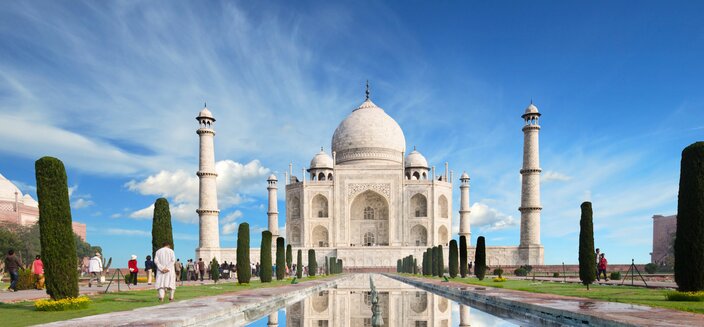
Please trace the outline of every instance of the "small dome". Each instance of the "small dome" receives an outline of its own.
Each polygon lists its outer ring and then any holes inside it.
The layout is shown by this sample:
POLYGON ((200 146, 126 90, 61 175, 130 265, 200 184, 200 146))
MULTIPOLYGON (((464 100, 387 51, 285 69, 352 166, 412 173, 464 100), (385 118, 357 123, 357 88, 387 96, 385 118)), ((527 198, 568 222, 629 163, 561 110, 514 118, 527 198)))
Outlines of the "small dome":
POLYGON ((428 164, 426 159, 421 153, 414 149, 412 152, 407 155, 405 162, 405 167, 408 168, 428 168, 428 164))
POLYGON ((277 176, 276 178, 275 174, 271 174, 268 178, 268 181, 277 181, 277 176))
POLYGON ((0 173, 0 200, 11 201, 15 202, 15 192, 20 197, 22 197, 22 193, 13 183, 8 180, 2 175, 0 173))
POLYGON ((470 178, 466 171, 464 172, 463 173, 460 178, 460 180, 469 179, 470 179, 470 178))
POLYGON ((32 207, 38 207, 38 202, 33 199, 29 194, 25 194, 22 198, 22 203, 23 201, 24 205, 32 207))
POLYGON ((338 163, 360 160, 378 160, 400 162, 402 153, 405 149, 405 138, 402 130, 398 123, 370 100, 368 99, 340 123, 334 133, 332 141, 332 151, 337 153, 336 159, 338 163))
POLYGON ((310 163, 310 169, 332 169, 333 167, 333 160, 321 147, 321 151, 314 156, 310 163))
POLYGON ((540 115, 540 114, 537 107, 531 102, 531 103, 525 110, 524 116, 531 114, 535 114, 540 115))
POLYGON ((209 108, 205 107, 199 112, 197 119, 204 118, 208 118, 214 120, 215 120, 212 114, 208 109, 209 108))

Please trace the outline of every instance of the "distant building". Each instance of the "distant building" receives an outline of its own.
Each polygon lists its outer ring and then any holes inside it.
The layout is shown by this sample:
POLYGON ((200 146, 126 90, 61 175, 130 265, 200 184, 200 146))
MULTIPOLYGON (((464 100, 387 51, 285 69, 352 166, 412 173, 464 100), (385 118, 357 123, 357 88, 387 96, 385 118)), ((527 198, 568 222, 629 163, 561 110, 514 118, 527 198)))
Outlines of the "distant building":
MULTIPOLYGON (((0 222, 6 222, 15 223, 24 226, 28 226, 38 222, 39 214, 38 202, 32 198, 29 194, 24 194, 10 181, 0 174, 0 222)), ((73 232, 79 236, 84 242, 86 239, 86 225, 82 223, 74 222, 72 224, 73 232)))
POLYGON ((653 248, 651 254, 651 263, 655 263, 661 265, 671 264, 674 260, 672 257, 672 248, 677 225, 677 216, 675 215, 668 216, 654 215, 653 217, 653 248))

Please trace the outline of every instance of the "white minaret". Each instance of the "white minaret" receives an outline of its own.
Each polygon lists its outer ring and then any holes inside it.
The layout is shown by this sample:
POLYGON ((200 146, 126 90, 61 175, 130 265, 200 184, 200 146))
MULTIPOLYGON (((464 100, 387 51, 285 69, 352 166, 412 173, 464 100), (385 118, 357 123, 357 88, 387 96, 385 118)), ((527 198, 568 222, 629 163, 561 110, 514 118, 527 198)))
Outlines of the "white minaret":
POLYGON ((460 188, 461 193, 460 204, 460 220, 459 235, 466 237, 468 248, 470 245, 471 240, 470 221, 470 207, 469 194, 470 184, 469 186, 470 179, 469 175, 464 171, 460 178, 461 183, 460 188))
POLYGON ((278 219, 277 192, 277 180, 276 176, 272 173, 267 180, 268 184, 267 191, 268 189, 268 229, 272 234, 272 241, 275 241, 278 236, 279 238, 278 219))
POLYGON ((540 129, 539 120, 540 114, 537 107, 532 103, 526 108, 525 113, 521 116, 525 123, 522 129, 524 136, 523 166, 520 171, 522 179, 521 205, 519 209, 521 213, 520 250, 522 263, 534 265, 543 265, 543 250, 540 244, 540 213, 542 209, 540 199, 540 176, 541 170, 539 162, 539 133, 540 129))
POLYGON ((200 139, 199 168, 197 175, 199 178, 199 207, 196 211, 199 216, 199 247, 196 251, 196 256, 208 263, 214 257, 218 257, 218 260, 223 260, 218 256, 220 255, 219 228, 218 224, 219 218, 219 213, 217 199, 216 181, 217 175, 215 168, 214 151, 214 135, 215 137, 214 124, 215 120, 206 105, 197 118, 199 125, 197 132, 200 139))
POLYGON ((460 318, 459 327, 467 327, 471 326, 470 323, 470 307, 466 305, 460 304, 460 315, 459 313, 460 318))

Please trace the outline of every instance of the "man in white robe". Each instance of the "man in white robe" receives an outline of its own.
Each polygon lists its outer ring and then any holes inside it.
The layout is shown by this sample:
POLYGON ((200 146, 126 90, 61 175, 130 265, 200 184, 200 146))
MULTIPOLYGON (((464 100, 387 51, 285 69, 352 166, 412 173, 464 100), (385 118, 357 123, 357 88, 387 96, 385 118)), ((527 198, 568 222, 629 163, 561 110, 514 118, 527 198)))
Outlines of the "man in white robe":
POLYGON ((158 291, 160 303, 162 301, 163 303, 166 289, 170 289, 170 296, 169 301, 173 301, 176 285, 176 278, 174 266, 176 260, 174 252, 170 247, 169 243, 165 242, 162 247, 155 254, 154 262, 157 267, 157 274, 155 286, 158 291))

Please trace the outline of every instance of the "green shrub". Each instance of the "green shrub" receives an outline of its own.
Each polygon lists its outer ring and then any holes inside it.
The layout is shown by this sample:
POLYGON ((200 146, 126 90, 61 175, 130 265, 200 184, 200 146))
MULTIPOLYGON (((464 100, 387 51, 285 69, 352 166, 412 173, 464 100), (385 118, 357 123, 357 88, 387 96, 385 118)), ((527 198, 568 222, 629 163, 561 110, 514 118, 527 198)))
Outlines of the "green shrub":
POLYGON ((281 280, 285 278, 286 267, 285 256, 285 247, 284 245, 285 241, 283 237, 277 237, 276 242, 276 276, 277 280, 281 280))
POLYGON ((657 272, 658 268, 657 264, 653 263, 649 263, 644 266, 644 268, 645 272, 649 274, 654 274, 657 272))
POLYGON ((528 275, 528 271, 522 266, 514 270, 514 275, 517 276, 526 276, 528 275))
POLYGON ((308 275, 311 276, 315 276, 317 273, 317 262, 315 252, 315 250, 309 248, 308 253, 308 275))
POLYGON ((18 275, 19 273, 17 284, 16 283, 17 290, 26 290, 35 288, 36 279, 30 268, 19 268, 18 275))
POLYGON ((153 214, 152 233, 152 257, 154 258, 157 250, 163 247, 164 242, 168 243, 172 250, 175 250, 174 246, 172 230, 171 216, 168 201, 164 198, 160 198, 155 201, 153 214))
POLYGON ((477 240, 477 245, 476 249, 475 258, 474 273, 480 281, 484 279, 487 267, 486 264, 486 256, 485 239, 483 236, 479 236, 477 240))
POLYGON ((237 245, 237 255, 236 259, 237 273, 238 284, 246 284, 250 282, 251 276, 250 258, 249 255, 250 251, 249 240, 249 223, 241 223, 238 228, 237 245))
POLYGON ((671 291, 666 293, 666 297, 668 301, 678 301, 699 302, 704 302, 704 291, 694 292, 689 292, 671 291))
POLYGON ((443 268, 445 267, 444 265, 443 250, 442 245, 438 245, 437 248, 437 255, 438 257, 437 262, 439 275, 440 277, 444 276, 445 269, 443 268))
POLYGON ((593 283, 596 278, 596 263, 593 232, 593 222, 592 217, 593 215, 591 202, 583 202, 581 205, 580 232, 579 237, 579 276, 582 284, 587 286, 589 290, 589 284, 593 283))
POLYGON ((292 251, 292 245, 290 244, 289 243, 286 247, 286 263, 287 267, 289 270, 292 269, 293 260, 292 251))
POLYGON ((40 240, 46 280, 46 291, 55 301, 67 298, 75 298, 79 296, 78 284, 76 247, 72 227, 72 220, 68 192, 67 177, 63 163, 58 159, 50 157, 43 157, 35 162, 35 168, 39 213, 40 240))
POLYGON ((302 256, 302 250, 298 248, 297 253, 296 273, 296 277, 298 278, 302 278, 303 273, 302 256))
POLYGON ((57 311, 74 310, 87 308, 91 302, 89 298, 85 296, 81 296, 76 298, 66 298, 59 300, 52 300, 46 299, 38 300, 34 302, 35 309, 38 311, 57 311))
POLYGON ((558 272, 554 272, 553 274, 553 278, 557 278, 560 277, 560 273, 558 272))
POLYGON ((263 231, 260 249, 260 279, 262 283, 266 283, 271 282, 272 278, 272 253, 271 249, 272 241, 272 233, 269 231, 263 231))
POLYGON ((458 274, 459 270, 458 251, 457 241, 455 240, 451 240, 449 244, 449 259, 448 266, 449 274, 451 278, 455 278, 458 274))
POLYGON ((466 236, 460 236, 459 249, 459 261, 460 275, 463 279, 467 276, 468 272, 468 262, 467 243, 466 236))
POLYGON ((213 258, 209 266, 211 278, 216 284, 219 280, 220 278, 219 266, 220 266, 216 258, 213 258))
POLYGON ((610 275, 610 279, 615 280, 620 280, 621 278, 622 277, 620 272, 611 272, 610 275))
POLYGON ((675 280, 680 291, 704 291, 704 241, 704 194, 704 142, 697 142, 688 146, 682 151, 678 201, 677 223, 674 249, 675 257, 675 280))
POLYGON ((492 274, 501 277, 503 276, 504 270, 501 268, 497 268, 495 269, 494 269, 492 274))
POLYGON ((431 262, 432 276, 440 276, 440 272, 438 270, 438 261, 437 246, 431 249, 431 262))

